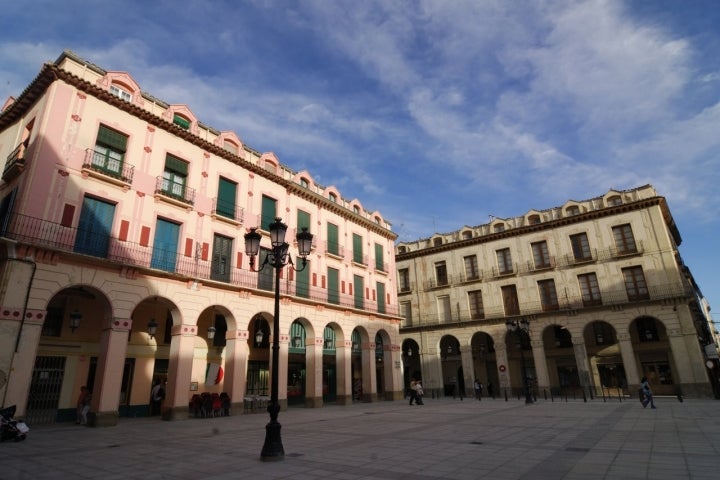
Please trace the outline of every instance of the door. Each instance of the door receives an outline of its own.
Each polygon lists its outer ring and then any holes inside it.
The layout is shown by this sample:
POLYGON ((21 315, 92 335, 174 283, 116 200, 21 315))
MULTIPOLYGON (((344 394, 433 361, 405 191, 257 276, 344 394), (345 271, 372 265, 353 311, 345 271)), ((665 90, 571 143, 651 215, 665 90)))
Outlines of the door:
MULTIPOLYGON (((63 415, 58 411, 59 399, 64 376, 65 357, 37 356, 35 362, 28 399, 25 419, 28 424, 50 424, 60 420, 74 420, 77 415, 74 408, 63 415)), ((78 395, 74 391, 72 395, 78 395)))
POLYGON ((158 218, 157 221, 151 263, 151 268, 154 268, 170 272, 174 272, 176 259, 180 225, 175 223, 158 218))
POLYGON ((110 238, 110 233, 114 217, 115 205, 89 197, 84 197, 81 214, 79 220, 77 233, 75 241, 74 252, 86 254, 98 257, 106 257, 108 250, 110 238))

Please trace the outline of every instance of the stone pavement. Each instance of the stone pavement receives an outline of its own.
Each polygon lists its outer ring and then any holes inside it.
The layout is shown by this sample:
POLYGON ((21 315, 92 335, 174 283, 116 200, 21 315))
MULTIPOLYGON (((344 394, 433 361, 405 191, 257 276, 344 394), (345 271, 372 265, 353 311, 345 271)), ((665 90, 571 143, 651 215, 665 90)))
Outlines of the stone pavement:
POLYGON ((319 409, 292 408, 280 413, 285 460, 263 463, 259 458, 268 419, 267 413, 167 422, 154 418, 122 419, 117 427, 91 428, 65 424, 32 427, 26 442, 0 444, 0 480, 98 479, 196 479, 209 480, 232 479, 428 479, 720 479, 720 401, 656 398, 657 410, 643 409, 638 401, 544 401, 529 405, 515 399, 426 399, 423 406, 408 406, 407 401, 364 403, 347 406, 330 405, 319 409))

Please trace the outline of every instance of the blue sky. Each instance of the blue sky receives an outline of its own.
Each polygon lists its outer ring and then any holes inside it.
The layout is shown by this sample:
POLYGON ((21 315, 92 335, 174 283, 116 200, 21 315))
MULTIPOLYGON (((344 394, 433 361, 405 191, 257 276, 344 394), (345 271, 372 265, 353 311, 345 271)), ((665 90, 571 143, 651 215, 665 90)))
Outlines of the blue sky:
POLYGON ((65 48, 106 69, 128 71, 145 91, 169 103, 186 103, 203 122, 221 130, 232 130, 253 149, 275 152, 283 163, 298 171, 307 169, 322 186, 335 185, 346 199, 358 198, 367 209, 380 211, 403 241, 488 222, 489 216, 508 217, 601 195, 612 188, 625 189, 651 183, 666 197, 684 239, 680 251, 710 303, 720 309, 719 249, 720 217, 720 85, 720 3, 714 0, 554 1, 453 0, 281 1, 168 1, 6 1, 0 21, 0 102, 21 92, 47 61, 54 61, 65 48))

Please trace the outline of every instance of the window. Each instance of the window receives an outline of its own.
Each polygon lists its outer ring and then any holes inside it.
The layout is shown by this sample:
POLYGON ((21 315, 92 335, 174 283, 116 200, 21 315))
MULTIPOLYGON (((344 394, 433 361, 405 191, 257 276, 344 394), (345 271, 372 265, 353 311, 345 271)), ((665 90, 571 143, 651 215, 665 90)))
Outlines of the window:
POLYGON ((384 258, 383 245, 375 243, 375 269, 383 272, 385 271, 384 258))
POLYGON ((295 292, 296 296, 304 298, 309 298, 310 280, 310 262, 309 258, 306 262, 306 266, 302 270, 296 271, 296 290, 295 292))
POLYGON ((440 246, 443 244, 443 240, 441 237, 437 237, 433 239, 433 246, 440 246))
POLYGON ((101 125, 100 124, 92 159, 92 168, 105 174, 118 178, 122 176, 124 158, 126 150, 128 136, 121 133, 101 125))
POLYGON ((411 302, 400 302, 400 316, 405 318, 404 326, 410 326, 412 323, 412 313, 411 302))
POLYGON ((357 234, 352 234, 353 242, 353 262, 361 264, 364 264, 363 245, 363 240, 361 236, 357 234))
POLYGON ((529 225, 536 225, 541 223, 541 219, 540 215, 536 214, 532 215, 531 214, 528 218, 528 221, 529 225))
POLYGON ((409 270, 407 268, 398 270, 398 280, 399 284, 400 292, 408 292, 411 290, 410 283, 409 270))
POLYGON ((578 280, 581 292, 583 304, 585 307, 599 305, 602 304, 600 292, 597 277, 595 273, 590 273, 586 274, 578 275, 578 280))
POLYGON ((353 206, 353 212, 358 215, 360 215, 361 211, 360 213, 360 209, 357 205, 353 206))
POLYGON ((445 261, 440 261, 435 263, 435 268, 436 286, 448 285, 448 279, 446 263, 445 261))
POLYGON ((75 240, 74 251, 80 253, 105 258, 107 255, 110 242, 110 233, 114 218, 115 209, 115 205, 90 197, 84 197, 75 240))
POLYGON ((178 241, 180 228, 179 224, 158 218, 156 223, 156 227, 151 262, 151 268, 154 268, 174 273, 176 262, 178 241))
POLYGON ((479 278, 479 273, 478 268, 477 259, 476 255, 464 256, 464 264, 465 270, 466 280, 474 280, 479 278))
POLYGON ((496 251, 497 260, 498 264, 498 270, 499 274, 508 274, 513 273, 513 269, 511 255, 509 248, 505 248, 496 251))
POLYGON ((230 281, 230 272, 232 255, 233 243, 232 238, 226 237, 215 233, 213 241, 213 246, 211 266, 211 279, 219 281, 228 282, 230 281))
POLYGON ((589 245, 587 234, 583 232, 578 234, 572 235, 570 237, 571 244, 574 258, 575 261, 579 262, 592 260, 592 256, 591 251, 589 245))
POLYGON ((188 163, 169 154, 166 157, 165 168, 163 173, 162 192, 167 195, 181 200, 185 200, 185 195, 186 183, 188 172, 188 163))
POLYGON ((593 332, 595 339, 596 345, 607 345, 616 343, 614 331, 612 327, 608 324, 604 322, 597 321, 593 323, 593 332))
POLYGON ((644 300, 649 299, 649 294, 642 267, 638 266, 621 269, 622 270, 625 286, 629 301, 644 300))
POLYGON ((335 203, 337 203, 337 195, 333 193, 329 193, 329 197, 330 202, 335 203))
POLYGON ((551 262, 546 241, 541 241, 539 242, 535 242, 531 244, 535 268, 538 269, 547 268, 551 268, 551 262))
POLYGON ((304 227, 309 231, 311 226, 311 218, 310 214, 302 210, 297 209, 297 232, 301 232, 304 227))
POLYGON ((261 222, 260 229, 262 230, 269 231, 269 226, 274 222, 277 215, 277 201, 274 199, 264 195, 262 196, 261 215, 261 222))
POLYGON ((112 84, 109 89, 111 94, 115 95, 123 100, 128 101, 128 102, 132 101, 132 94, 119 86, 115 84, 112 84))
POLYGON ((467 230, 462 232, 462 239, 464 240, 471 239, 473 235, 473 232, 469 230, 467 230))
POLYGON ((332 268, 328 267, 327 271, 328 283, 328 303, 336 304, 340 304, 339 295, 339 270, 332 268))
POLYGON ((339 255, 338 230, 338 226, 329 222, 327 225, 327 253, 334 255, 339 255))
POLYGON ((225 139, 224 141, 223 139, 223 149, 235 155, 238 155, 239 151, 239 147, 233 142, 229 140, 225 139))
POLYGON ((236 200, 237 184, 220 176, 218 186, 218 193, 216 209, 216 214, 231 219, 236 219, 236 200))
POLYGON ((309 183, 307 179, 303 177, 301 177, 300 181, 300 185, 304 188, 309 188, 309 183))
POLYGON ((618 195, 613 195, 615 196, 608 197, 607 202, 608 206, 614 206, 621 205, 622 203, 622 198, 618 195))
POLYGON ((580 214, 580 208, 577 206, 574 205, 572 206, 567 207, 566 211, 566 215, 569 216, 575 216, 580 214))
POLYGON ((559 310, 559 306, 557 296, 554 280, 549 279, 547 280, 542 280, 537 282, 543 311, 559 310))
POLYGON ((362 276, 354 275, 353 278, 353 289, 354 303, 354 307, 360 309, 364 308, 364 280, 362 276))
POLYGON ((377 304, 377 309, 378 313, 386 313, 385 291, 385 287, 384 283, 376 282, 377 304))
POLYGON ((449 296, 446 295, 437 297, 438 317, 439 323, 452 323, 452 316, 451 305, 449 296))
POLYGON ((612 228, 617 252, 619 255, 637 253, 636 244, 630 224, 626 224, 618 226, 612 228))
POLYGON ((474 291, 469 291, 467 295, 468 295, 468 299, 470 314, 471 319, 484 319, 484 310, 482 297, 482 293, 479 289, 474 291))
POLYGON ((178 114, 174 114, 173 121, 174 124, 186 130, 190 128, 191 123, 189 120, 182 116, 178 114))
POLYGON ((499 223, 494 225, 493 229, 495 233, 499 233, 504 231, 505 229, 505 225, 501 223, 499 223))
MULTIPOLYGON (((273 291, 274 287, 274 268, 262 268, 258 273, 258 289, 269 291, 273 291)), ((270 250, 261 247, 259 254, 259 264, 261 264, 270 252, 270 250)))
POLYGON ((516 285, 509 285, 501 287, 501 291, 504 305, 505 315, 509 316, 518 315, 520 314, 519 304, 518 299, 516 285))
POLYGON ((638 340, 641 342, 651 342, 660 340, 658 332, 656 323, 654 319, 649 317, 641 317, 636 320, 636 326, 638 334, 638 340))

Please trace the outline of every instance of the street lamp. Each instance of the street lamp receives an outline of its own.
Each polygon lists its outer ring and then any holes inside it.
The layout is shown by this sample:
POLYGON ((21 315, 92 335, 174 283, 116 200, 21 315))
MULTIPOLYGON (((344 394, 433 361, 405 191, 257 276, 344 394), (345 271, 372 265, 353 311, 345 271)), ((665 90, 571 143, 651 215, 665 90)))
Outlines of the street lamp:
POLYGON ((280 270, 289 264, 297 271, 301 271, 306 267, 307 259, 311 249, 313 236, 304 226, 296 237, 299 255, 302 260, 302 265, 300 269, 295 268, 289 253, 289 244, 284 241, 287 227, 278 217, 274 222, 269 225, 269 229, 272 248, 267 254, 259 269, 254 270, 255 257, 259 252, 261 236, 254 227, 244 235, 246 252, 250 259, 251 270, 259 272, 268 265, 275 269, 275 288, 272 354, 271 391, 270 402, 267 409, 270 416, 270 421, 266 426, 266 437, 261 453, 261 460, 270 461, 284 459, 284 450, 280 436, 281 426, 277 419, 280 408, 278 400, 279 350, 280 270))
POLYGON ((506 323, 507 330, 517 335, 520 347, 521 363, 521 367, 525 392, 525 404, 532 404, 533 400, 531 394, 528 376, 527 377, 526 365, 523 350, 523 341, 525 336, 529 338, 530 328, 528 320, 524 318, 518 320, 508 320, 506 323))

